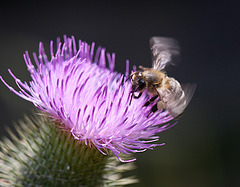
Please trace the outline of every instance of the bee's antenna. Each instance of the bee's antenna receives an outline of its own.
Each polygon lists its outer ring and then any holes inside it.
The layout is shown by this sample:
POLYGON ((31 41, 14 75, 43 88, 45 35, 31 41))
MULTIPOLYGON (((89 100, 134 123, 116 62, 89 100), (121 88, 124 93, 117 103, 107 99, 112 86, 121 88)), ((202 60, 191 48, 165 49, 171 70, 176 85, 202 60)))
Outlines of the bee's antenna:
POLYGON ((125 81, 126 83, 129 79, 130 81, 130 76, 129 75, 125 81))

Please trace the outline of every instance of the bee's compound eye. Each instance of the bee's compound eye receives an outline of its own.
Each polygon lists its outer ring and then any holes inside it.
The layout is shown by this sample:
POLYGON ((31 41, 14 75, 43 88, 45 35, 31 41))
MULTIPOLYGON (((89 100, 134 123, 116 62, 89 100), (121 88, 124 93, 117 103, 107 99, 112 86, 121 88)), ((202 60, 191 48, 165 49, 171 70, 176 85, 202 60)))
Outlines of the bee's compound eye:
POLYGON ((139 89, 142 90, 146 85, 144 79, 140 79, 139 82, 139 89))
POLYGON ((145 83, 144 79, 140 79, 139 82, 139 84, 145 84, 145 83))

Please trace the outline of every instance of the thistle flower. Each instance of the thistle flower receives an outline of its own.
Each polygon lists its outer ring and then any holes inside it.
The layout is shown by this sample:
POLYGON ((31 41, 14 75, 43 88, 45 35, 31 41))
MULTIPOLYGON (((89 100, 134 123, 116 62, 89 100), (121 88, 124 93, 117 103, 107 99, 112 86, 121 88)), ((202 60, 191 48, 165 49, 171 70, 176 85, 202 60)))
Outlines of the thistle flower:
POLYGON ((147 100, 148 96, 142 97, 136 100, 135 98, 129 106, 131 85, 130 81, 126 81, 129 74, 129 61, 126 62, 126 69, 125 76, 114 71, 115 59, 115 54, 105 53, 105 48, 98 47, 94 56, 94 42, 91 46, 86 43, 79 40, 79 50, 77 47, 74 37, 68 38, 64 35, 64 43, 57 42, 57 51, 54 55, 53 44, 52 40, 50 43, 50 51, 51 59, 49 60, 46 54, 42 43, 39 44, 39 55, 33 54, 35 65, 33 64, 28 52, 25 52, 24 57, 25 62, 32 79, 29 83, 20 81, 9 69, 9 72, 16 82, 19 89, 18 91, 10 86, 0 77, 3 83, 13 92, 20 97, 33 103, 39 109, 49 116, 54 121, 59 123, 64 130, 72 134, 74 138, 88 146, 95 146, 103 155, 108 154, 110 150, 117 158, 123 162, 130 162, 136 159, 122 160, 119 155, 122 153, 127 154, 144 151, 163 144, 153 143, 160 138, 156 134, 169 128, 173 125, 169 123, 172 118, 167 111, 159 111, 147 118, 150 107, 142 107, 147 100))

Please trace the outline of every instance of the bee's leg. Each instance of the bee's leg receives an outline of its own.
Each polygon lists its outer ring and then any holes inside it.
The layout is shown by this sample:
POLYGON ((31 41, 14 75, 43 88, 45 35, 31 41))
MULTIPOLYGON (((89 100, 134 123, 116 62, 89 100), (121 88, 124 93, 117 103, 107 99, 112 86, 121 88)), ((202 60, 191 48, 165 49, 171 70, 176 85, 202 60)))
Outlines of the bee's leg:
POLYGON ((137 97, 134 93, 131 93, 131 96, 129 105, 131 105, 132 99, 134 97, 136 99, 140 98, 142 94, 142 93, 141 91, 137 97))
POLYGON ((143 108, 145 106, 149 106, 153 101, 159 97, 160 96, 156 95, 154 96, 143 105, 143 108))
POLYGON ((131 99, 130 97, 129 107, 131 104, 134 93, 131 93, 131 99))
POLYGON ((165 108, 165 104, 160 100, 157 102, 157 106, 158 110, 163 110, 165 108))
POLYGON ((158 110, 157 103, 154 105, 153 106, 147 116, 147 119, 151 113, 154 113, 158 110))
POLYGON ((158 85, 154 85, 153 89, 155 89, 156 95, 154 96, 143 105, 143 108, 145 106, 149 106, 155 99, 159 98, 159 100, 162 100, 162 98, 158 91, 157 92, 156 86, 158 85))
POLYGON ((140 98, 142 94, 142 92, 140 92, 138 96, 137 96, 133 94, 133 97, 136 99, 140 98))

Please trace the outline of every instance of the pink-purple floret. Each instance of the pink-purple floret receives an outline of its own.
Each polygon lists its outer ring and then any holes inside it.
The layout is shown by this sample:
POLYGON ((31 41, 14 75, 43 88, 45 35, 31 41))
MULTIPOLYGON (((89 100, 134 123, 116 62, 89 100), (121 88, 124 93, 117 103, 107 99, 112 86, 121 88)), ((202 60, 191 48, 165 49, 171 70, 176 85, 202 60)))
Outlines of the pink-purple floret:
MULTIPOLYGON (((115 61, 115 54, 105 54, 105 49, 100 47, 96 51, 94 56, 94 42, 91 46, 84 42, 79 41, 79 49, 77 49, 76 43, 74 37, 68 38, 64 35, 64 42, 62 46, 59 39, 57 43, 57 51, 55 56, 53 50, 53 41, 50 42, 50 50, 51 60, 49 61, 44 51, 43 44, 39 43, 39 55, 33 54, 36 67, 31 62, 28 52, 24 53, 24 59, 32 79, 29 83, 21 82, 9 69, 9 72, 15 80, 20 91, 17 91, 11 87, 0 77, 2 81, 12 92, 26 100, 31 102, 39 109, 46 112, 55 120, 64 125, 65 129, 70 131, 75 139, 85 142, 86 145, 93 145, 105 155, 108 148, 116 155, 119 160, 124 161, 119 158, 120 153, 126 154, 144 151, 164 144, 155 144, 159 137, 155 134, 165 130, 173 126, 169 122, 173 119, 167 112, 159 111, 147 118, 151 106, 149 107, 142 107, 147 100, 147 94, 138 99, 133 99, 131 105, 129 105, 130 98, 131 82, 126 80, 129 74, 129 62, 126 63, 126 71, 125 76, 114 71, 115 61)), ((125 161, 127 162, 134 161, 135 159, 125 161)))

